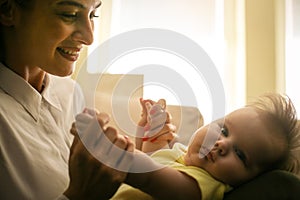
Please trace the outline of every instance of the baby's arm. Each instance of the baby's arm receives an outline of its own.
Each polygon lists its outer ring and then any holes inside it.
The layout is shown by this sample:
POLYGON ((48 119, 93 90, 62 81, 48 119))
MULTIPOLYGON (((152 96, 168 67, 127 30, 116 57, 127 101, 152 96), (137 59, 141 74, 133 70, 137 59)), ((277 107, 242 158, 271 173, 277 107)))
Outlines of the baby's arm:
MULTIPOLYGON (((169 199, 176 200, 197 199, 201 199, 201 192, 199 188, 198 183, 191 177, 181 172, 169 167, 162 167, 153 171, 141 173, 128 173, 127 177, 125 181, 126 183, 147 193, 152 196, 156 199, 164 199, 162 200, 169 199)), ((143 163, 148 163, 144 161, 143 163)))
POLYGON ((116 175, 121 174, 124 178, 126 183, 142 190, 157 199, 200 199, 201 195, 197 182, 192 178, 174 169, 163 166, 154 161, 146 154, 138 150, 134 150, 129 138, 126 139, 120 135, 117 131, 108 131, 113 129, 104 126, 101 116, 97 114, 94 116, 87 113, 82 113, 76 117, 76 127, 72 127, 73 133, 77 134, 77 130, 86 147, 89 147, 90 152, 101 162, 108 164, 108 162, 113 169, 117 169, 126 170, 122 173, 117 170, 111 171, 106 170, 107 175, 116 175), (115 145, 122 148, 120 149, 112 147, 115 145), (126 178, 124 176, 127 170, 129 171, 126 178), (99 129, 98 124, 100 125, 101 129, 99 129), (124 153, 126 152, 133 152, 131 153, 124 153))

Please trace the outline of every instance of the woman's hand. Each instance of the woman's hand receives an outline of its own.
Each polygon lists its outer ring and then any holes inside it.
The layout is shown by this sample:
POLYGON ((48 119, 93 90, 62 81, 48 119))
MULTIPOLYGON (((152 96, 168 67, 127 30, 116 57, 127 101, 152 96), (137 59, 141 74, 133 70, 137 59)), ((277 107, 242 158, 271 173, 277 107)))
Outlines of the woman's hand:
POLYGON ((71 132, 74 136, 74 140, 70 151, 69 166, 69 170, 70 182, 68 187, 64 194, 70 199, 98 199, 96 200, 108 199, 114 195, 120 185, 125 179, 127 174, 125 169, 129 169, 132 158, 132 154, 124 154, 125 151, 130 152, 134 152, 134 144, 125 136, 121 135, 113 128, 104 126, 109 122, 109 116, 101 112, 100 114, 91 112, 91 110, 87 110, 83 113, 79 114, 76 118, 76 122, 72 124, 71 132))

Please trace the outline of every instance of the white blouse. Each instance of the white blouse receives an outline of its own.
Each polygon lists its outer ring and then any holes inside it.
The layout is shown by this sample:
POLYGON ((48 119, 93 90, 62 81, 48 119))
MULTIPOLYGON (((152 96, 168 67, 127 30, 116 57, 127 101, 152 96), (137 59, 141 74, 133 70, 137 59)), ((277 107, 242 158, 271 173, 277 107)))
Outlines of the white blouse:
POLYGON ((75 82, 68 77, 61 78, 50 75, 46 75, 45 87, 42 93, 39 93, 21 77, 0 63, 0 199, 53 199, 61 195, 67 187, 69 182, 68 171, 68 166, 69 150, 73 140, 73 136, 69 133, 75 114, 82 111, 84 103, 82 94, 75 82))

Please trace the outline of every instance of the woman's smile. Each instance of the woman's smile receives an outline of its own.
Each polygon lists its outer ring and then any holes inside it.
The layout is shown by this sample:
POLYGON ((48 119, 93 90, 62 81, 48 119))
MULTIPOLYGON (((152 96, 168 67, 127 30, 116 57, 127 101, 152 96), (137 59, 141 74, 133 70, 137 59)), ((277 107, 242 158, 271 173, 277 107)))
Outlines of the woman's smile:
POLYGON ((57 50, 61 56, 70 61, 75 62, 78 58, 80 54, 80 50, 82 49, 78 48, 68 48, 58 47, 57 50))

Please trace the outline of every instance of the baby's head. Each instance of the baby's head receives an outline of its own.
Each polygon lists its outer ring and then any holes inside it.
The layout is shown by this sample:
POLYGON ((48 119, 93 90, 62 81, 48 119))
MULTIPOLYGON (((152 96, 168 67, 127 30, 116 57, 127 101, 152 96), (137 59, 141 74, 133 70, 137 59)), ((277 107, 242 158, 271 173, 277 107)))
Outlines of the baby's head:
MULTIPOLYGON (((284 147, 284 151, 276 162, 270 164, 268 169, 280 169, 294 173, 299 175, 300 169, 300 159, 298 154, 300 149, 300 142, 299 123, 298 123, 296 111, 290 99, 286 96, 282 96, 278 94, 269 94, 264 96, 263 96, 253 103, 248 105, 248 107, 251 107, 257 110, 263 120, 269 128, 269 134, 273 135, 279 139, 284 147)), ((268 168, 268 163, 265 163, 267 170, 268 168)))
POLYGON ((296 147, 297 143, 296 137, 298 132, 297 127, 297 119, 295 110, 291 102, 288 98, 275 94, 270 94, 262 97, 252 104, 237 110, 225 116, 225 118, 215 121, 203 127, 196 132, 193 139, 190 144, 185 159, 186 164, 199 167, 204 169, 214 177, 219 180, 233 186, 236 186, 249 180, 266 171, 274 169, 282 169, 295 172, 299 169, 299 162, 293 154, 292 150, 296 147), (199 151, 207 132, 219 136, 212 150, 203 158, 199 158, 199 151))

